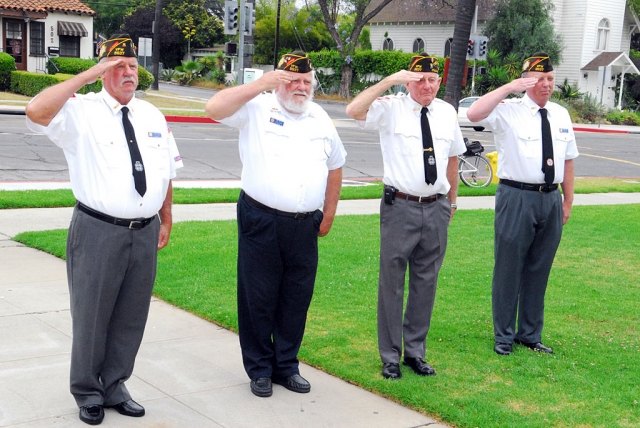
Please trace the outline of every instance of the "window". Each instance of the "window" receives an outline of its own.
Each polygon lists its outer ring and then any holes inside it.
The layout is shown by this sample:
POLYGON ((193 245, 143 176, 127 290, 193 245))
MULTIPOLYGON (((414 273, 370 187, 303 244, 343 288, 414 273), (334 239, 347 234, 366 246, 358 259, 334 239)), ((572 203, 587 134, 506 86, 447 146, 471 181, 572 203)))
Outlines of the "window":
POLYGON ((598 25, 595 49, 603 51, 607 49, 610 29, 610 25, 609 20, 605 18, 606 19, 602 19, 598 25))
POLYGON ((445 43, 444 56, 445 58, 451 56, 451 47, 453 42, 453 38, 449 38, 445 43))
POLYGON ((80 58, 80 37, 68 36, 59 36, 60 52, 60 57, 73 57, 80 58))
POLYGON ((30 55, 44 55, 45 53, 44 42, 45 44, 45 27, 44 22, 36 22, 32 21, 30 24, 30 55))
POLYGON ((413 47, 412 52, 416 53, 420 53, 425 51, 425 43, 423 39, 421 38, 416 38, 413 43, 413 47))
POLYGON ((391 38, 387 38, 383 41, 383 45, 382 49, 385 50, 394 50, 394 44, 392 39, 391 38))

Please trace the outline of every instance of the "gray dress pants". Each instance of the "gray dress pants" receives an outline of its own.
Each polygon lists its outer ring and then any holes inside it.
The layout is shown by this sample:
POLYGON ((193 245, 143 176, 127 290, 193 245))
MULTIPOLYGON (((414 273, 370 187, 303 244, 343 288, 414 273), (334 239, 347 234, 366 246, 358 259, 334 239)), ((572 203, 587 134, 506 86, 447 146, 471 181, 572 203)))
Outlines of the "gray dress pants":
POLYGON ((405 358, 424 358, 426 350, 426 337, 429 330, 431 317, 435 299, 438 274, 444 258, 447 242, 448 226, 451 214, 451 208, 448 199, 442 197, 431 203, 421 203, 397 198, 394 205, 387 205, 382 200, 380 210, 380 267, 378 297, 378 345, 382 363, 398 363, 402 354, 403 337, 405 358), (407 264, 409 268, 409 283, 406 309, 403 323, 403 311, 405 280, 407 264))
POLYGON ((133 230, 96 219, 76 209, 73 214, 67 241, 67 269, 73 334, 71 360, 70 389, 79 407, 87 405, 114 405, 132 398, 123 383, 132 375, 134 363, 143 335, 149 310, 157 263, 157 245, 160 222, 157 218, 141 230, 133 230))
POLYGON ((544 298, 551 267, 562 236, 562 197, 558 190, 546 193, 519 189, 500 184, 496 193, 494 253, 495 259, 492 288, 492 304, 495 342, 513 343, 514 339, 530 343, 541 342, 544 316, 544 298), (518 319, 518 330, 515 332, 516 315, 518 319))

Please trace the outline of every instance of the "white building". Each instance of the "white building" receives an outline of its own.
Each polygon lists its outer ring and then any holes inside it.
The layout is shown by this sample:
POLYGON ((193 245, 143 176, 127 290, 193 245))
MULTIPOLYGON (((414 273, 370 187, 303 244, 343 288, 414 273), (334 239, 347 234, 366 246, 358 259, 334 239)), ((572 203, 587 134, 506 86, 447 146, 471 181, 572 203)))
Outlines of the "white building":
MULTIPOLYGON (((562 53, 562 62, 556 65, 556 82, 563 82, 566 77, 570 83, 577 84, 581 92, 588 92, 598 100, 602 97, 603 104, 613 108, 619 101, 610 87, 616 85, 616 80, 607 77, 604 92, 600 89, 603 83, 599 76, 599 66, 609 66, 609 76, 630 73, 640 73, 628 57, 631 37, 640 31, 640 21, 626 6, 626 0, 554 0, 555 9, 553 13, 554 25, 558 33, 562 35, 565 47, 562 53)), ((446 8, 424 7, 425 2, 409 2, 405 0, 394 0, 370 21, 370 39, 374 50, 401 50, 407 52, 418 52, 422 51, 441 56, 449 56, 455 23, 456 9, 446 8)), ((488 1, 478 0, 477 34, 481 34, 485 23, 493 15, 488 1)), ((372 0, 369 10, 379 4, 381 0, 372 0)))
POLYGON ((46 66, 47 56, 90 58, 94 57, 93 25, 94 11, 77 0, 0 0, 0 50, 15 57, 17 69, 35 72, 46 72, 46 66))

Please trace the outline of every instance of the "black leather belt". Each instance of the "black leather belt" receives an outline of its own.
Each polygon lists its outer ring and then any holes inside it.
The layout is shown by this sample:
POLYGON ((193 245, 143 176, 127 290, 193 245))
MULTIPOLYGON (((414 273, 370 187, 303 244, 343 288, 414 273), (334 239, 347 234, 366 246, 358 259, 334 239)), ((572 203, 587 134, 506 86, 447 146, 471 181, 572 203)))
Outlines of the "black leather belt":
POLYGON ((536 184, 524 183, 511 180, 504 179, 500 179, 499 183, 505 185, 523 190, 537 191, 543 193, 548 193, 554 191, 558 188, 558 184, 546 185, 548 184, 536 184))
POLYGON ((430 203, 435 201, 441 197, 445 196, 441 194, 437 194, 428 196, 415 196, 403 193, 399 191, 395 192, 396 197, 398 197, 404 199, 421 203, 430 203))
POLYGON ((278 215, 300 219, 304 219, 311 216, 313 212, 294 213, 277 210, 273 208, 267 206, 252 198, 247 194, 243 191, 241 191, 241 195, 248 203, 254 207, 267 212, 278 215))
POLYGON ((120 226, 128 227, 130 229, 138 230, 143 228, 152 222, 157 216, 147 218, 125 219, 117 218, 110 216, 92 209, 83 204, 78 202, 76 206, 81 211, 92 217, 103 221, 112 224, 120 226))

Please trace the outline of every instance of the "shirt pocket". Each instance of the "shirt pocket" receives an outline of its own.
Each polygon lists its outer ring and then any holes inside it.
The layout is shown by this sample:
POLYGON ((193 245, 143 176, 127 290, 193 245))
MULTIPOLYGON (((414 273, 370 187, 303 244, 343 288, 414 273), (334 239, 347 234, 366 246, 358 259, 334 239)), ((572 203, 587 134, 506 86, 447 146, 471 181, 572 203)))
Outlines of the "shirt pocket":
POLYGON ((523 157, 530 158, 542 158, 542 150, 541 131, 525 127, 517 129, 516 136, 519 152, 523 157))
POLYGON ((556 162, 560 161, 564 161, 566 157, 566 153, 568 145, 573 139, 568 133, 557 133, 554 137, 554 158, 556 162))
POLYGON ((124 137, 121 139, 105 134, 105 137, 99 138, 96 139, 96 152, 97 162, 106 166, 110 169, 118 170, 122 169, 131 168, 130 155, 124 137))
POLYGON ((136 136, 143 161, 145 164, 145 169, 154 168, 152 169, 164 171, 170 167, 170 153, 168 140, 166 135, 161 132, 155 132, 149 131, 141 138, 136 136))
POLYGON ((423 147, 422 144, 422 133, 419 121, 401 121, 396 124, 394 131, 395 136, 394 141, 394 150, 397 154, 408 157, 418 156, 422 156, 423 147))
POLYGON ((265 155, 277 157, 282 157, 287 155, 295 147, 291 147, 291 144, 289 136, 284 127, 273 123, 271 123, 265 127, 265 131, 264 140, 251 145, 254 151, 263 151, 265 155))
POLYGON ((450 151, 452 146, 454 142, 454 133, 452 129, 443 128, 439 128, 436 126, 431 126, 432 134, 432 138, 434 142, 434 147, 436 158, 443 160, 448 160, 450 151))

